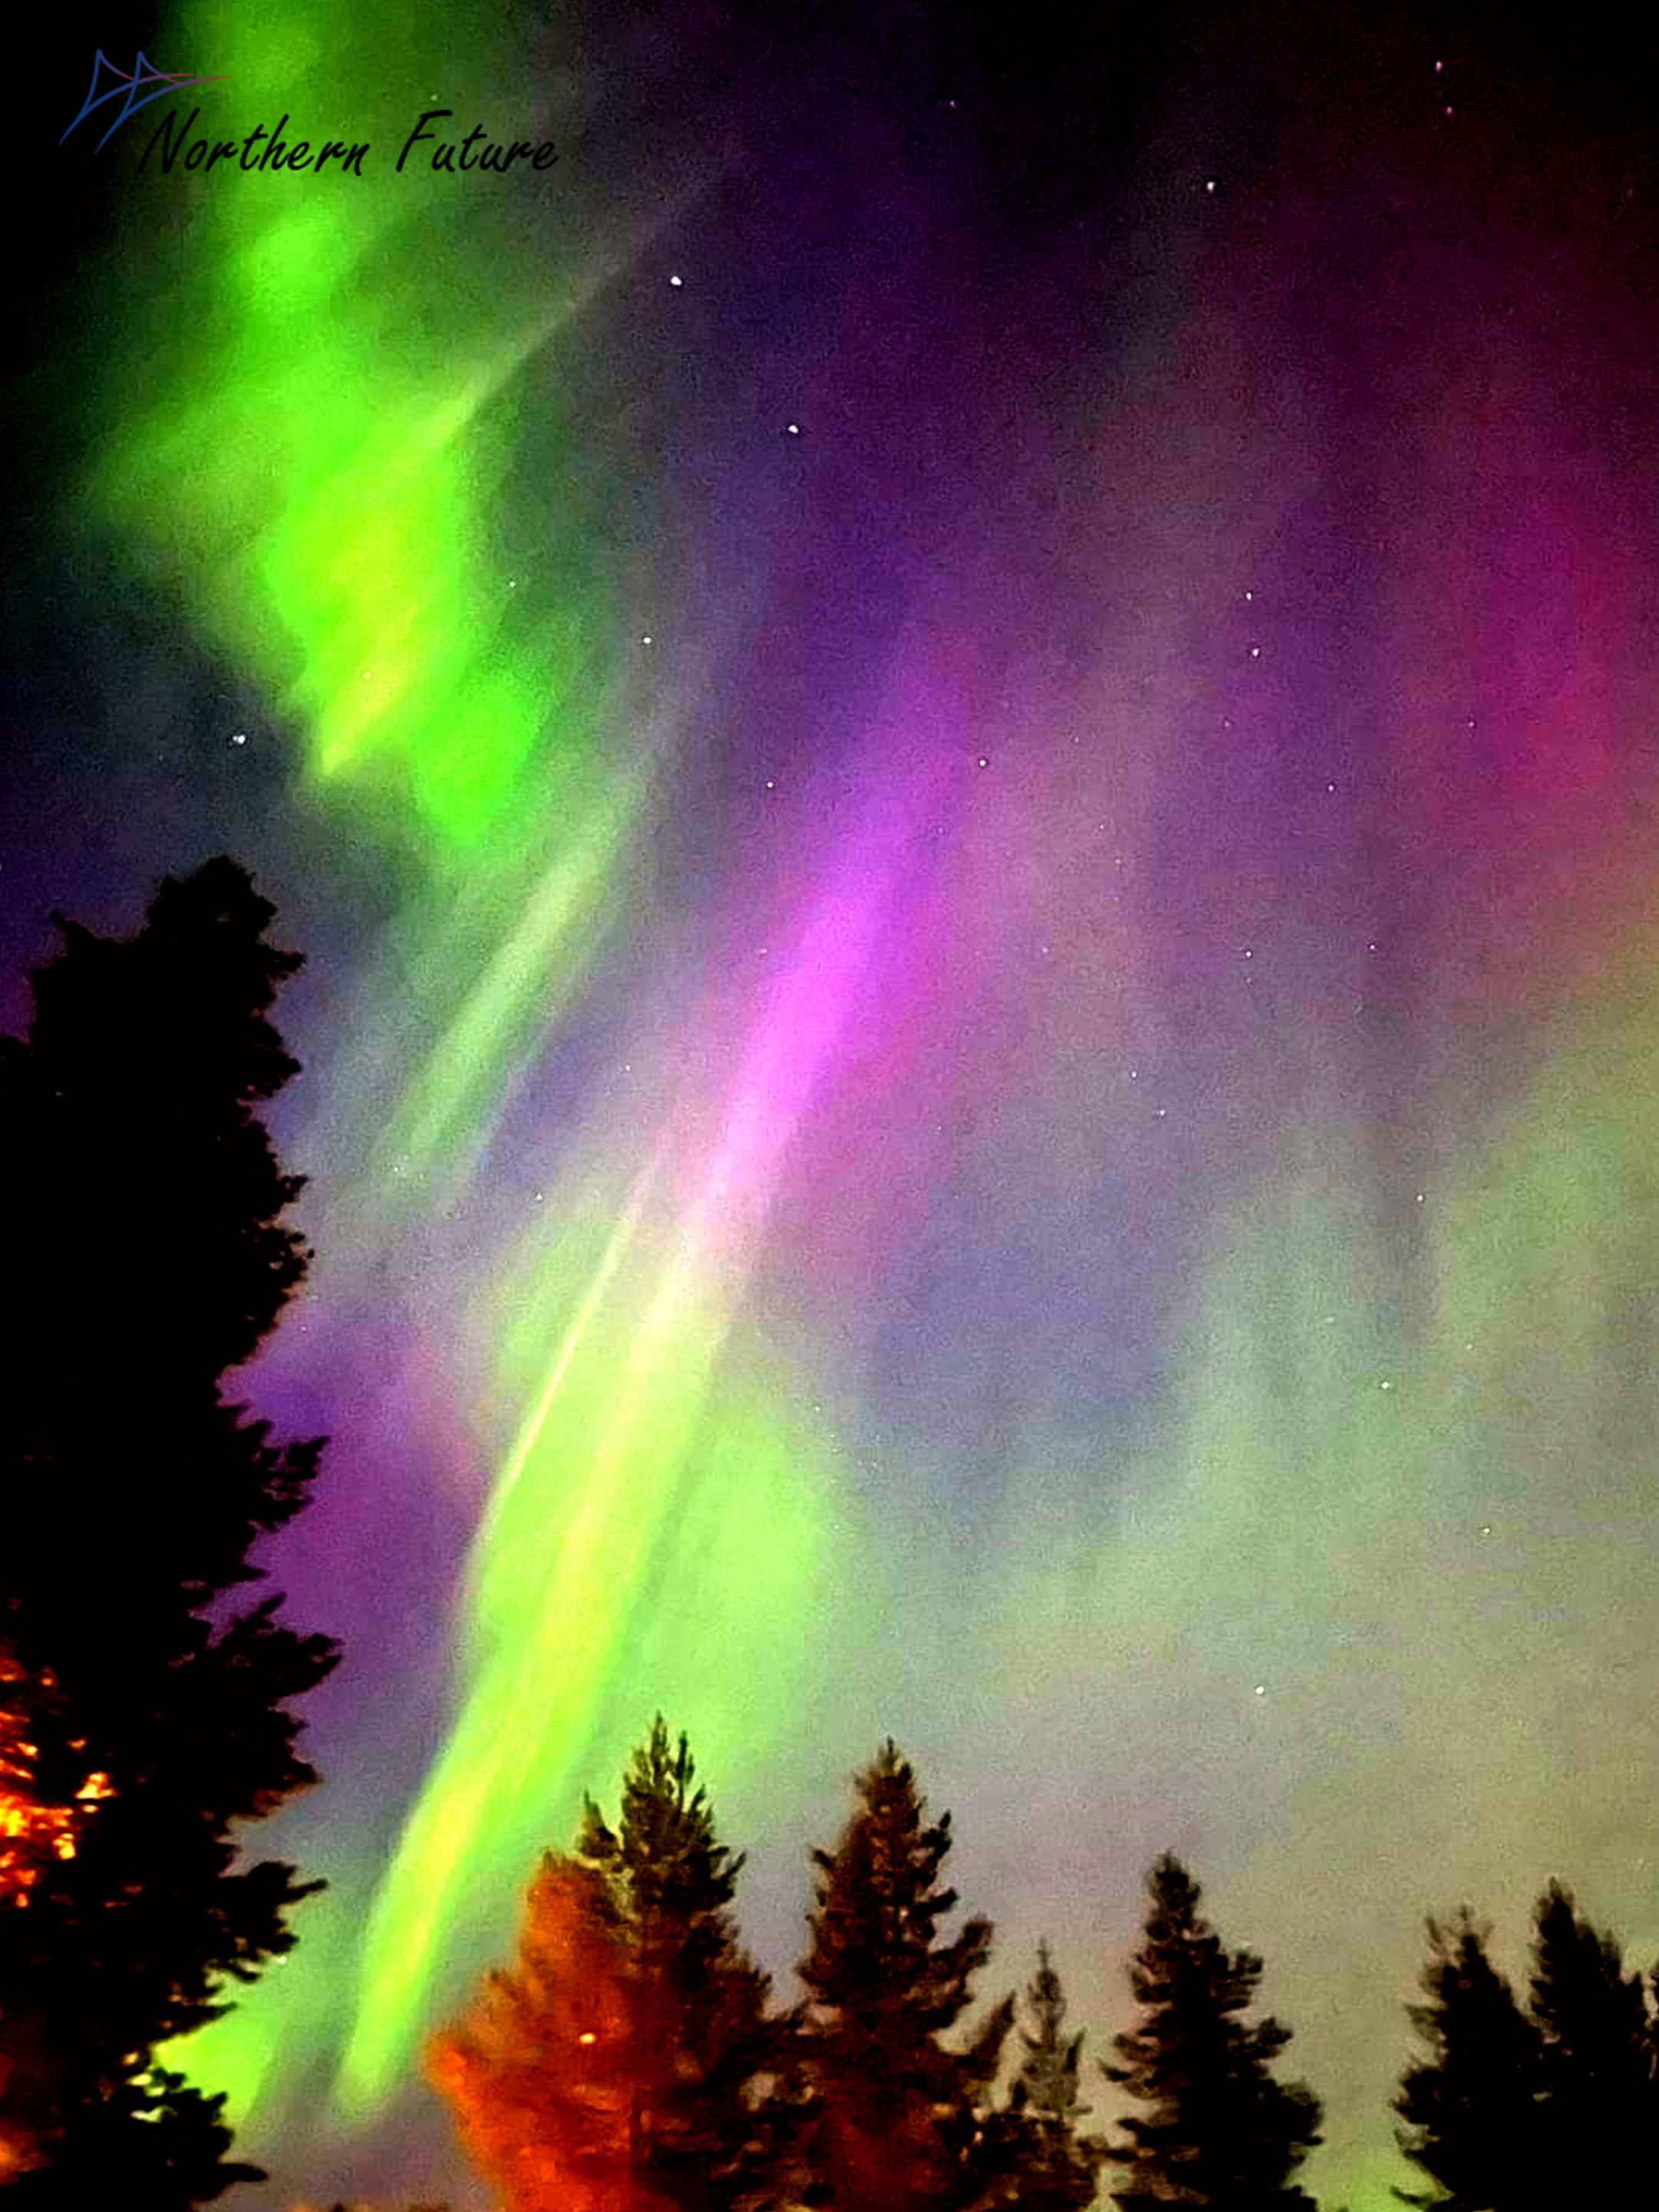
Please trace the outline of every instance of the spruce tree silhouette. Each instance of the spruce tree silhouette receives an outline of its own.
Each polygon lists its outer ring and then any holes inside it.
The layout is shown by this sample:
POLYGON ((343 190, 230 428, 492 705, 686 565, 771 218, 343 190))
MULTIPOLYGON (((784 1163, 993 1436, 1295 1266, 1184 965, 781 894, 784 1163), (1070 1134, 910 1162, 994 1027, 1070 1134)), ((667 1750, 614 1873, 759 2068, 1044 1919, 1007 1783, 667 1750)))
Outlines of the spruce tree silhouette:
POLYGON ((1476 1923, 1467 1905, 1449 1923, 1427 1922, 1430 1953, 1421 1979, 1427 2002, 1408 2008, 1413 2025, 1429 2050, 1407 2067, 1394 2108, 1407 2125, 1396 2133, 1401 2150, 1437 2185, 1431 2192, 1395 2191, 1403 2202, 1445 2212, 1520 2212, 1550 2201, 1540 2191, 1536 2100, 1539 2052, 1537 2032, 1487 1954, 1490 1929, 1476 1923))
POLYGON ((11 2166, 17 2212, 120 2203, 124 2212, 180 2212, 253 2170, 228 2165, 219 2107, 153 2067, 155 2048, 218 2015, 226 1989, 291 1946, 287 1909, 313 1888, 282 1862, 243 1863, 236 1832, 312 1782, 291 1705, 331 1671, 337 1647, 283 1625, 277 1595, 237 1606, 231 1594, 261 1577, 251 1549, 302 1509, 321 1444, 280 1443, 222 1393, 223 1378, 262 1343, 306 1269, 306 1249, 282 1217, 301 1188, 278 1164, 258 1112, 297 1071, 266 1015, 300 960, 264 941, 273 909, 235 864, 222 859, 161 886, 135 936, 109 939, 59 919, 62 951, 33 976, 33 1012, 24 1041, 0 1040, 0 1127, 11 1170, 6 1253, 15 1358, 0 1413, 8 1514, 0 1590, 0 2155, 11 2166))
POLYGON ((1085 2031, 1066 2032, 1066 1998, 1046 1940, 1039 1943, 1037 1966, 1024 1994, 1024 2019, 1018 2019, 1018 2041, 1023 2055, 1006 2103, 988 2122, 988 2140, 1005 2146, 1001 2173, 983 2200, 987 2209, 1006 2205, 1018 2212, 1082 2212, 1094 2202, 1106 2147, 1103 2138, 1081 2133, 1079 2124, 1091 2109, 1082 2100, 1079 2072, 1085 2031))
POLYGON ((1594 2172, 1598 2198, 1607 2203, 1638 2203, 1651 2185, 1652 2127, 1656 2116, 1651 2083, 1646 1994, 1640 1974, 1625 1972, 1620 1943, 1578 1913, 1571 1893, 1553 1881, 1536 1905, 1529 2011, 1537 2038, 1537 2191, 1540 2203, 1559 2204, 1583 2194, 1586 2176, 1594 2172))
POLYGON ((1429 2051, 1407 2069, 1395 2109, 1408 2124, 1398 2137, 1401 2148, 1437 2185, 1431 2192, 1395 2191, 1402 2201, 1438 2212, 1547 2212, 1593 2190, 1595 2202, 1621 2205, 1644 2200, 1656 2113, 1656 2021, 1643 1975, 1625 1970, 1620 1942, 1578 1913, 1571 1893, 1553 1880, 1534 1907, 1532 1970, 1526 2011, 1486 1954, 1490 1931, 1474 1923, 1467 1905, 1451 1923, 1429 1923, 1431 1953, 1422 1979, 1430 2003, 1411 2008, 1413 2020, 1429 2051))
POLYGON ((971 1918, 947 1942, 939 1930, 957 1899, 939 1879, 951 1842, 948 1813, 929 1826, 914 1773, 890 1739, 855 1783, 860 1803, 833 1851, 814 1850, 816 1910, 808 1917, 812 1944, 799 1971, 808 1994, 798 2043, 810 2098, 799 2145, 805 2178, 799 2201, 845 2212, 958 2212, 980 2202, 1000 2168, 1004 2148, 983 2108, 1012 2019, 1012 1997, 1003 1999, 963 2048, 941 2040, 969 2005, 972 1981, 988 1960, 994 1929, 986 1919, 971 1918))
POLYGON ((1321 2107, 1304 2084, 1280 2085, 1270 2071, 1291 2033, 1271 2018, 1249 2026, 1241 2018, 1255 2000, 1262 1970, 1261 1960, 1245 1951, 1229 1954, 1198 1911, 1202 1890, 1182 1862, 1166 1853, 1148 1873, 1150 1903, 1142 1945, 1129 1969, 1132 1990, 1143 2014, 1139 2027, 1114 2039, 1119 2065, 1103 2063, 1103 2072, 1146 2109, 1123 2120, 1124 2138, 1107 2155, 1127 2176, 1113 2191, 1120 2212, 1149 2212, 1174 2203, 1214 2212, 1314 2212, 1314 2201, 1291 2179, 1319 2136, 1321 2107))

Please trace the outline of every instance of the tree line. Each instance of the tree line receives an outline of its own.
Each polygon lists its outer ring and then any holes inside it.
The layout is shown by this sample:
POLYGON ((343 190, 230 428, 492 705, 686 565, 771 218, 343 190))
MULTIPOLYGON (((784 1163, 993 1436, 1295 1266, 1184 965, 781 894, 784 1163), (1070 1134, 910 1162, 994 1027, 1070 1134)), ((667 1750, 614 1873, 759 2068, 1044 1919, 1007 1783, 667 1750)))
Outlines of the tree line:
POLYGON ((1281 2085, 1272 2069, 1289 2034, 1272 2020, 1248 2022, 1261 1961, 1225 1950, 1200 1912, 1200 1886, 1172 1856, 1152 1869, 1146 1932, 1131 1972, 1139 2022, 1115 2038, 1105 2075, 1141 2106, 1116 2139, 1088 2131, 1082 2033, 1070 2030, 1062 1980, 1045 1942, 1027 1985, 963 2027, 993 1945, 991 1923, 976 1916, 946 1931, 958 1899, 943 1875, 952 1838, 949 1814, 931 1820, 913 1768, 890 1739, 856 1780, 856 1807, 833 1849, 816 1849, 800 2002, 781 2009, 739 1937, 731 1907, 741 1862, 720 1843, 684 1736, 674 1743, 659 1716, 629 1769, 615 1829, 590 1800, 573 1850, 545 1855, 528 1892, 515 1964, 489 1975, 471 2010, 430 2048, 428 2074, 452 2107, 465 2149, 512 2212, 783 2212, 783 2208, 834 2207, 854 2212, 1085 2212, 1109 2165, 1122 2212, 1173 2203, 1292 2212, 1313 2204, 1291 2176, 1318 2138, 1319 2104, 1303 2084, 1281 2085))
MULTIPOLYGON (((246 1830, 313 1783, 295 1706, 337 1663, 334 1641, 289 1626, 256 1553, 307 1504, 320 1466, 321 1440, 280 1440, 237 1399, 234 1382, 302 1282, 310 1255, 284 1218, 301 1184, 281 1169, 262 1115, 297 1070, 269 1017, 299 957, 268 940, 274 910, 233 861, 163 883, 137 932, 110 939, 59 919, 60 951, 35 973, 26 1035, 0 1040, 0 1133, 11 1171, 6 1225, 9 1354, 0 1413, 6 1515, 0 1547, 0 2187, 16 2212, 186 2212, 263 2173, 235 2158, 222 2099, 202 2096, 157 2053, 212 2020, 295 1939, 292 1909, 320 1884, 246 1850, 246 1830)), ((720 1840, 687 1744, 659 1718, 629 1764, 614 1826, 590 1801, 570 1850, 545 1855, 528 1890, 518 1952, 427 2054, 468 2154, 512 2212, 1069 2212, 1107 2198, 1124 2212, 1312 2212, 1298 2175, 1322 2122, 1314 2092, 1279 2075, 1290 2031, 1255 2012, 1263 1962, 1222 1944, 1189 1869, 1166 1855, 1149 1870, 1144 1934, 1128 1969, 1134 2018, 1087 2067, 1054 1955, 1041 1944, 1025 1986, 969 2018, 994 1936, 944 1881, 952 1834, 890 1739, 856 1778, 854 1810, 834 1846, 814 1850, 800 1998, 783 2006, 743 1944, 732 1907, 741 1862, 720 1840), (1113 2133, 1091 2130, 1091 2078, 1126 2108, 1113 2133)), ((1644 1977, 1555 1882, 1539 1899, 1528 1985, 1511 1986, 1472 1912, 1431 1922, 1414 2055, 1395 2100, 1400 2147, 1422 2179, 1401 2200, 1442 2212, 1558 2212, 1562 2202, 1641 2203, 1659 2113, 1659 1970, 1644 1977)))
MULTIPOLYGON (((797 2003, 781 2008, 741 1942, 731 1910, 741 1861, 720 1844, 684 1735, 675 1745, 659 1716, 630 1764, 614 1830, 590 1800, 572 1850, 545 1854, 526 1896, 515 1963, 489 1976, 467 2014, 432 2043, 428 2074, 450 2105, 464 2148, 511 2212, 1050 2212, 1191 2207, 1214 2212, 1315 2212, 1297 2173, 1320 2139, 1321 2102, 1305 2083, 1277 2077, 1291 2031, 1254 2013, 1264 1964, 1253 1952, 1229 1950, 1202 1913, 1200 1885, 1173 1854, 1150 1868, 1142 1939, 1127 1967, 1134 2017, 1097 2069, 1127 2106, 1114 2131, 1091 2131, 1083 2031, 1068 2028, 1066 1990, 1046 1941, 1024 1990, 967 2019, 994 1934, 981 1917, 945 1931, 958 1898, 943 1881, 951 1817, 931 1820, 913 1769, 890 1739, 855 1781, 855 1808, 834 1848, 812 1850, 812 1902, 797 2003)), ((1489 1932, 1468 1912, 1430 1923, 1422 2002, 1408 2008, 1421 2048, 1407 2063, 1395 2101, 1398 2145, 1424 2180, 1400 2201, 1445 2212, 1557 2212, 1596 2176, 1596 2203, 1639 2203, 1659 2112, 1659 1968, 1644 1978, 1556 1881, 1539 1899, 1525 2001, 1491 1960, 1489 1932)))

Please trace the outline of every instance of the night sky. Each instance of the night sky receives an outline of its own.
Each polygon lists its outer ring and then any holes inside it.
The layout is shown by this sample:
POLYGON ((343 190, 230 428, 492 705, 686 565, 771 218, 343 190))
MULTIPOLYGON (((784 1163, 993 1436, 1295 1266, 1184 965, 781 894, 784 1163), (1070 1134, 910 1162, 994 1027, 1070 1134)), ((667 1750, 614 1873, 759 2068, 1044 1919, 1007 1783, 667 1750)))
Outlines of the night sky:
POLYGON ((1659 138, 1633 22, 1577 8, 1536 37, 1506 10, 729 5, 400 8, 386 0, 208 1, 155 15, 58 11, 12 138, 29 362, 19 384, 0 815, 0 1012, 15 1027, 53 908, 125 929, 160 877, 225 849, 248 863, 307 963, 280 1018, 306 1069, 276 1114, 316 1265, 246 1393, 292 1432, 333 1438, 315 1504, 273 1554, 295 1624, 341 1635, 345 1661, 309 1709, 324 1785, 257 1838, 329 1879, 292 1955, 187 2053, 274 2179, 240 2203, 469 2191, 418 2054, 511 1936, 534 1860, 616 1777, 658 1706, 688 1733, 744 1875, 744 1924, 784 1989, 802 1943, 808 1844, 834 1839, 853 1771, 890 1731, 957 1826, 956 1883, 1000 1934, 986 1997, 1024 1980, 1047 1932, 1097 2054, 1122 2020, 1145 1865, 1167 1846, 1192 1862, 1224 1936, 1266 1954, 1266 1992, 1328 2114, 1311 2186, 1378 2212, 1424 1915, 1471 1900, 1521 1964, 1530 1899, 1557 1873, 1648 1962, 1659 1952, 1658 1370, 1659 138), (98 49, 220 81, 77 125, 98 49), (407 134, 436 108, 435 137, 553 144, 550 167, 436 173, 407 134), (246 140, 365 143, 361 175, 243 167, 246 140), (188 137, 235 143, 236 159, 187 170, 188 137))

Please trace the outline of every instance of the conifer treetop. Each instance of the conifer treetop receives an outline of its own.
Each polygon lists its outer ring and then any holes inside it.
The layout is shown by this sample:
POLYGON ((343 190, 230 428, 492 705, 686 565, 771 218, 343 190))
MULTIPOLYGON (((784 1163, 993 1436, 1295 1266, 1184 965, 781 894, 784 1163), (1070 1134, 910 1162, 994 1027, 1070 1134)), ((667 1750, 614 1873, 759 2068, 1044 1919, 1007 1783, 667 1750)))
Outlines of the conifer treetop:
POLYGON ((1016 2104, 1042 2118, 1069 2126, 1073 2121, 1087 2116, 1091 2108, 1079 2101, 1079 2066, 1086 2030, 1064 2033, 1068 2003, 1046 1936, 1039 1940, 1037 1966, 1024 1995, 1030 2027, 1020 2023, 1018 2034, 1024 2053, 1012 2092, 1016 2104))
POLYGON ((1312 2201, 1291 2179, 1319 2136, 1320 2104, 1304 2083, 1279 2083, 1271 2070, 1291 2032, 1270 2016, 1252 2023, 1241 2017, 1254 2002, 1262 1972, 1261 1959, 1248 1950, 1229 1952, 1200 1911, 1201 1887, 1179 1859, 1168 1852, 1155 1862, 1146 1879, 1150 1899, 1142 1943, 1130 1967, 1131 1989, 1142 2014, 1139 2024, 1113 2039, 1117 2063, 1102 2062, 1106 2079, 1128 2090, 1141 2109, 1122 2119, 1123 2140, 1109 2148, 1109 2160, 1127 2174, 1115 2193, 1121 2212, 1146 2212, 1158 2204, 1178 2202, 1224 2212, 1312 2212, 1312 2201))
POLYGON ((939 1923, 957 1906, 957 1893, 939 1880, 952 1840, 949 1812, 929 1822, 914 1771, 890 1736, 871 1765, 854 1778, 859 1804, 834 1850, 813 1850, 815 1910, 808 1916, 813 1946, 799 1970, 816 2010, 873 2027, 891 2014, 902 2014, 914 2031, 931 2035, 952 2027, 970 2000, 970 1982, 988 1960, 993 1930, 988 1919, 970 1917, 951 1941, 939 1940, 939 1923))

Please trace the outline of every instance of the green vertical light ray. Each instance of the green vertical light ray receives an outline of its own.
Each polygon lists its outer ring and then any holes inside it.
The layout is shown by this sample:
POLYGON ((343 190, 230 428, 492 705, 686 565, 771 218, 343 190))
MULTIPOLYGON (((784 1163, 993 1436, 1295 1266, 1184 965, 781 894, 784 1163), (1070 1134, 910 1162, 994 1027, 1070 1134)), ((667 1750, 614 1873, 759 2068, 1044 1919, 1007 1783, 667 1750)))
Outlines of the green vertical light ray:
POLYGON ((685 1717, 760 1755, 766 1723, 731 1711, 734 1684, 761 1672, 773 1711, 781 1710, 807 1656, 799 1627, 833 1562, 833 1468, 824 1448, 787 1409, 789 1393, 713 1388, 735 1318, 730 1296, 693 1233, 663 1246, 646 1225, 647 1176, 584 1281, 571 1279, 562 1304, 573 1317, 552 1346, 520 1437, 507 1456, 477 1546, 461 1652, 464 1701, 409 1820, 367 1928, 356 2021, 336 2087, 348 2115, 372 2111, 399 2080, 428 2018, 436 1973, 481 1873, 500 1886, 520 1879, 538 1850, 558 1842, 592 1777, 588 1759, 599 1717, 632 1682, 647 1704, 653 1698, 652 1641, 636 1625, 672 1612, 676 1692, 685 1717))

